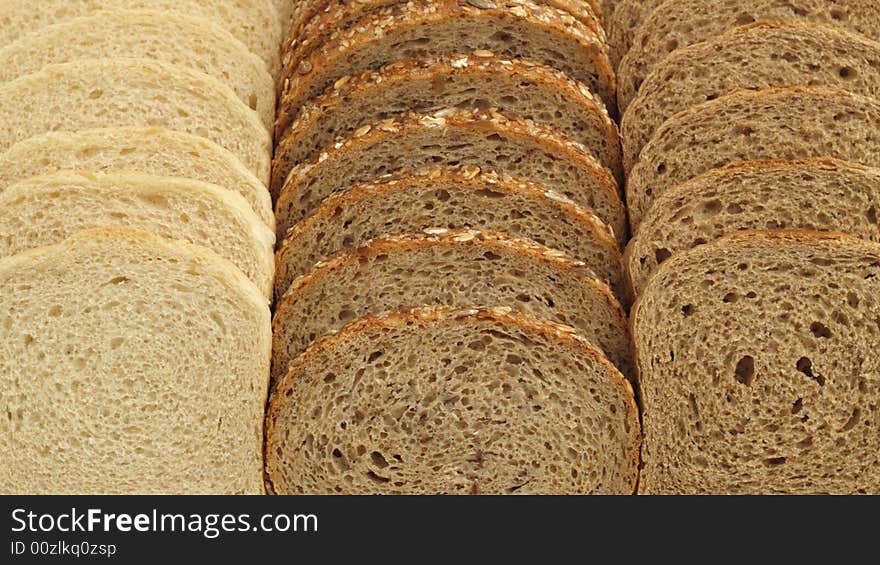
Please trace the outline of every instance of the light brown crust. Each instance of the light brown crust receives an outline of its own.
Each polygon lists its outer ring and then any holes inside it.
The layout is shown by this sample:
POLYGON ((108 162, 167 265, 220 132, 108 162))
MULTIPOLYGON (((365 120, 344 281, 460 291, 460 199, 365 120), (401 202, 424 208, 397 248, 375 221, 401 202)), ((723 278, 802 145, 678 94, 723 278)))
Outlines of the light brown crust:
POLYGON ((518 18, 534 26, 548 29, 562 37, 575 42, 587 52, 591 52, 601 73, 602 85, 608 92, 597 92, 608 104, 616 101, 616 93, 614 73, 607 56, 604 37, 592 32, 577 20, 561 10, 535 4, 529 0, 513 0, 506 2, 505 6, 490 8, 480 8, 474 5, 471 0, 433 0, 429 2, 408 3, 399 10, 394 7, 377 10, 345 30, 335 30, 320 46, 297 63, 295 71, 281 82, 275 132, 276 140, 298 112, 302 103, 309 98, 307 93, 315 89, 322 92, 327 85, 314 85, 312 77, 316 69, 323 69, 348 56, 349 51, 360 49, 400 29, 424 27, 461 19, 486 18, 518 18))
POLYGON ((608 141, 612 152, 604 161, 605 166, 611 169, 618 181, 622 181, 622 157, 618 129, 601 99, 594 95, 587 86, 572 79, 562 72, 542 64, 529 61, 496 56, 479 56, 472 54, 440 54, 411 59, 403 59, 388 64, 377 71, 368 71, 341 79, 327 89, 323 94, 304 105, 296 118, 277 139, 280 139, 276 154, 276 161, 283 158, 316 128, 327 113, 335 111, 354 98, 367 98, 377 90, 421 80, 430 80, 440 76, 461 75, 492 75, 503 74, 513 78, 519 77, 533 84, 540 84, 555 92, 562 92, 570 100, 579 102, 586 111, 595 115, 596 127, 608 141))
POLYGON ((422 307, 403 312, 386 313, 364 317, 353 321, 337 332, 318 339, 307 350, 294 360, 285 376, 275 383, 271 393, 266 418, 265 460, 275 459, 276 455, 270 448, 268 439, 275 434, 278 407, 288 390, 295 386, 300 368, 307 365, 323 352, 343 343, 349 336, 372 330, 392 330, 396 328, 415 325, 424 325, 451 320, 486 320, 500 325, 515 326, 525 331, 545 336, 559 342, 559 346, 575 349, 590 357, 607 371, 615 386, 621 389, 628 402, 629 414, 634 430, 640 430, 636 434, 636 441, 631 450, 632 489, 634 493, 637 485, 641 443, 643 435, 639 414, 632 386, 604 355, 572 327, 536 319, 507 307, 461 309, 445 307, 422 307))

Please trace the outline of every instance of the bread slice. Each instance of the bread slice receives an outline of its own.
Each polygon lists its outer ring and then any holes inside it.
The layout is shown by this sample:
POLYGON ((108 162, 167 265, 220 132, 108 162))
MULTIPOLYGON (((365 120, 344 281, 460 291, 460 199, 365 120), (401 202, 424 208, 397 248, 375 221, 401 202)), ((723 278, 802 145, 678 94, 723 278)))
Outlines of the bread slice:
POLYGON ((790 22, 786 23, 762 23, 738 28, 705 42, 677 50, 656 66, 643 83, 638 96, 629 107, 622 121, 625 161, 627 172, 634 165, 640 151, 663 122, 681 110, 742 88, 749 89, 776 86, 811 85, 829 85, 874 98, 880 97, 880 43, 833 27, 811 23, 790 22))
MULTIPOLYGON (((327 196, 363 181, 373 180, 386 174, 439 165, 459 165, 521 176, 543 184, 593 212, 612 227, 619 241, 625 241, 625 213, 613 175, 595 159, 585 147, 560 136, 552 130, 532 122, 507 119, 494 111, 445 109, 433 114, 410 114, 363 127, 291 171, 276 204, 279 238, 294 224, 316 209, 327 196)), ((276 161, 274 174, 279 174, 284 167, 276 161)))
POLYGON ((274 235, 256 216, 241 196, 221 187, 188 179, 150 176, 140 173, 114 173, 110 174, 62 171, 22 181, 7 188, 0 196, 0 258, 37 247, 55 244, 84 229, 120 226, 146 231, 170 239, 183 239, 206 247, 236 265, 267 297, 271 297, 274 268, 274 235))
POLYGON ((359 319, 337 334, 319 341, 295 362, 271 395, 267 420, 266 458, 269 481, 278 494, 631 494, 636 484, 639 443, 639 421, 630 385, 598 351, 571 328, 536 320, 506 308, 474 309, 424 308, 412 311, 359 319))
POLYGON ((843 232, 880 243, 878 220, 880 213, 880 170, 834 159, 815 158, 795 161, 748 161, 717 169, 670 189, 658 197, 641 224, 638 234, 629 244, 625 258, 628 278, 636 295, 641 293, 649 277, 663 261, 674 255, 733 232, 744 230, 796 229, 843 232))
POLYGON ((614 11, 607 16, 607 34, 609 57, 614 68, 617 69, 622 59, 630 49, 634 38, 639 29, 643 19, 647 18, 664 0, 618 0, 614 11))
POLYGON ((261 59, 249 51, 247 47, 219 25, 204 17, 145 10, 108 10, 93 15, 72 19, 37 30, 0 49, 0 83, 38 71, 46 65, 94 58, 127 57, 153 59, 188 67, 214 77, 233 89, 237 96, 261 117, 267 128, 271 128, 274 121, 275 99, 274 82, 261 59))
POLYGON ((0 25, 0 45, 8 45, 23 35, 50 25, 78 17, 91 15, 103 10, 124 9, 139 9, 154 10, 182 16, 196 16, 211 19, 232 34, 263 60, 271 74, 277 74, 279 66, 278 48, 281 41, 281 25, 269 0, 232 1, 228 0, 75 0, 4 0, 2 25, 0 25))
POLYGON ((133 126, 91 129, 72 132, 50 132, 21 141, 0 154, 0 195, 10 185, 28 178, 58 171, 78 169, 95 172, 137 171, 158 176, 187 178, 222 186, 241 194, 264 223, 274 231, 275 223, 271 199, 265 186, 229 151, 202 137, 162 128, 133 126))
POLYGON ((269 311, 263 296, 234 266, 203 248, 126 229, 86 230, 59 245, 29 251, 0 261, 0 407, 0 494, 262 494, 262 420, 267 391, 271 337, 269 311))
POLYGON ((579 207, 564 197, 528 180, 492 172, 442 167, 429 169, 413 174, 362 183, 329 198, 316 210, 288 232, 276 256, 275 296, 281 298, 295 278, 306 274, 318 262, 346 249, 357 247, 376 237, 390 234, 415 232, 431 228, 470 228, 507 233, 515 237, 529 239, 585 262, 598 278, 609 283, 619 296, 625 297, 620 253, 610 228, 593 214, 579 207))
POLYGON ((375 72, 368 72, 341 80, 322 95, 306 105, 280 140, 275 162, 283 160, 294 167, 341 136, 354 131, 366 124, 371 124, 407 111, 429 113, 452 107, 494 108, 505 116, 531 120, 545 125, 591 149, 601 162, 622 182, 620 143, 616 126, 601 101, 584 85, 551 68, 535 63, 483 54, 455 55, 448 54, 396 61, 375 72))
POLYGON ((809 21, 826 23, 860 33, 874 40, 880 39, 880 4, 874 0, 790 0, 782 2, 775 0, 734 0, 729 2, 713 4, 709 14, 705 0, 668 0, 657 7, 643 22, 633 40, 631 48, 618 67, 618 102, 621 116, 638 93, 643 82, 655 65, 675 50, 709 39, 738 26, 761 21, 809 21))
POLYGON ((831 157, 871 166, 880 166, 880 102, 841 90, 827 87, 789 87, 736 92, 678 113, 662 125, 644 149, 628 180, 627 193, 631 225, 634 233, 653 200, 670 188, 710 170, 734 162, 759 159, 795 159, 807 157, 831 157))
POLYGON ((271 138, 255 113, 239 100, 231 89, 214 78, 183 67, 145 59, 116 58, 112 59, 93 59, 48 66, 39 71, 0 86, 0 151, 4 151, 17 142, 48 131, 71 130, 113 126, 161 126, 205 137, 231 151, 261 180, 267 181, 270 166, 271 138))
POLYGON ((843 235, 814 232, 742 232, 675 256, 660 267, 634 309, 633 322, 642 397, 645 438, 640 493, 749 493, 879 493, 880 485, 878 417, 880 357, 875 354, 880 344, 880 245, 843 235))
POLYGON ((312 272, 296 280, 278 304, 273 322, 273 378, 278 379, 286 373, 289 363, 317 338, 337 330, 353 318, 425 305, 470 306, 509 306, 540 318, 571 325, 605 353, 625 375, 632 375, 630 344, 626 315, 606 285, 600 282, 584 263, 573 261, 560 251, 550 249, 530 241, 477 230, 434 230, 419 233, 384 236, 317 264, 312 272))
POLYGON ((304 103, 320 94, 342 77, 380 68, 395 60, 433 53, 491 52, 501 56, 529 59, 558 69, 586 85, 606 103, 615 101, 615 80, 604 47, 604 39, 564 11, 525 0, 516 0, 513 6, 481 2, 462 2, 458 0, 418 0, 380 9, 369 14, 346 30, 336 30, 323 44, 298 63, 295 70, 282 86, 276 128, 276 138, 286 129, 304 103))

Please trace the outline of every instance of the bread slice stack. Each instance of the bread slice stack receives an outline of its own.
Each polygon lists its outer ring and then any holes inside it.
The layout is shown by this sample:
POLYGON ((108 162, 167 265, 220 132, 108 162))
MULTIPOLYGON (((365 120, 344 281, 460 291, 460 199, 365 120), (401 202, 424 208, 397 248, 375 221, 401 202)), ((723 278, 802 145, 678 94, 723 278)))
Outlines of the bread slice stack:
POLYGON ((872 473, 876 418, 872 411, 878 403, 873 352, 878 334, 874 283, 880 250, 878 186, 880 181, 880 5, 862 0, 772 2, 764 0, 631 2, 621 1, 611 22, 618 72, 626 198, 632 238, 623 257, 627 286, 636 298, 631 321, 645 437, 639 492, 653 494, 737 493, 876 493, 878 484, 872 473))
POLYGON ((270 190, 275 202, 277 237, 272 394, 267 422, 268 482, 277 493, 627 493, 633 493, 640 433, 631 385, 632 360, 620 250, 626 241, 627 223, 621 188, 623 166, 616 117, 616 82, 608 56, 603 13, 609 2, 560 0, 468 1, 321 0, 295 3, 282 49, 270 190))
POLYGON ((208 0, 166 1, 12 2, 0 7, 0 69, 0 297, 2 316, 0 405, 7 416, 0 425, 0 492, 7 494, 263 494, 263 418, 269 383, 274 272, 275 219, 268 187, 281 21, 271 0, 237 3, 208 0))

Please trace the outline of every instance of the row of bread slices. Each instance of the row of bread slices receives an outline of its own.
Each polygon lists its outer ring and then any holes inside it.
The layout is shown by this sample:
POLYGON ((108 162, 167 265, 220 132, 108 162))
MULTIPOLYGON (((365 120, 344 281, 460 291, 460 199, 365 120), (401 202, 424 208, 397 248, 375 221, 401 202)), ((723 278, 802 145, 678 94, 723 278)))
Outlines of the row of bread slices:
POLYGON ((323 1, 297 4, 281 54, 275 153, 271 181, 280 245, 276 260, 273 385, 267 422, 267 472, 278 493, 632 493, 635 484, 640 428, 629 378, 632 367, 620 250, 626 239, 626 217, 619 187, 622 164, 617 128, 612 119, 615 90, 599 3, 561 0, 323 1))
POLYGON ((626 277, 637 300, 631 314, 645 432, 640 493, 877 493, 880 489, 876 452, 880 449, 880 365, 875 351, 880 344, 880 100, 880 4, 865 0, 771 2, 766 0, 634 2, 619 2, 616 36, 632 46, 620 64, 619 104, 632 238, 625 255, 626 277))
POLYGON ((267 187, 275 93, 271 68, 277 55, 279 19, 270 1, 239 3, 220 1, 63 1, 0 3, 0 244, 0 467, 0 493, 263 493, 262 426, 270 369, 271 325, 269 305, 274 274, 274 217, 267 187))

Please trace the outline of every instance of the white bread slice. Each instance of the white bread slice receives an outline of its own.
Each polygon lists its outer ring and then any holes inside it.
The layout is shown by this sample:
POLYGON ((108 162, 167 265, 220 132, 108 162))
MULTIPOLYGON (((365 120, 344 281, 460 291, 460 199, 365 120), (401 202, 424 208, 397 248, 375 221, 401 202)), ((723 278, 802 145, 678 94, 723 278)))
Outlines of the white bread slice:
POLYGON ((636 482, 639 444, 639 421, 631 386, 598 351, 571 328, 513 313, 509 308, 475 309, 424 308, 413 311, 360 319, 315 344, 298 360, 272 393, 267 420, 266 462, 269 481, 278 494, 632 494, 636 482))
POLYGON ((880 355, 880 245, 840 234, 777 231, 773 232, 740 232, 675 256, 660 267, 634 308, 633 324, 642 400, 645 439, 639 491, 652 494, 880 493, 880 432, 880 355))
MULTIPOLYGON (((530 121, 509 119, 493 110, 445 109, 432 114, 407 114, 362 127, 291 171, 276 203, 276 215, 279 237, 320 205, 325 198, 360 182, 374 180, 386 174, 410 171, 438 165, 449 165, 488 170, 524 177, 542 184, 589 210, 611 226, 618 241, 623 242, 626 236, 626 219, 617 184, 611 172, 600 163, 585 146, 557 134, 554 130, 530 121)), ((277 160, 273 176, 280 174, 284 168, 277 160)))
POLYGON ((188 178, 222 186, 241 194, 264 223, 274 231, 275 223, 271 199, 267 189, 232 153, 205 138, 165 128, 131 126, 81 130, 74 132, 50 132, 21 141, 0 154, 0 194, 10 185, 28 178, 58 171, 79 169, 95 172, 137 171, 158 176, 188 178))
POLYGON ((0 85, 0 151, 4 151, 17 142, 48 131, 71 130, 115 126, 159 126, 182 131, 205 137, 231 151, 263 182, 267 182, 270 164, 271 139, 255 112, 239 100, 231 89, 213 77, 183 67, 145 59, 94 59, 47 66, 40 71, 0 85))
POLYGON ((833 159, 816 158, 794 161, 747 161, 716 169, 670 189, 658 197, 640 225, 639 232, 629 244, 624 259, 628 281, 635 295, 640 295, 649 277, 663 261, 676 254, 735 231, 793 229, 845 232, 858 237, 880 243, 880 170, 833 159))
POLYGON ((874 40, 880 40, 880 3, 874 0, 733 0, 708 4, 704 0, 667 0, 658 6, 641 24, 630 49, 618 67, 618 102, 621 116, 638 93, 642 83, 656 64, 677 49, 707 40, 738 26, 764 21, 807 21, 825 23, 862 34, 874 40))
POLYGON ((225 188, 192 180, 125 172, 111 174, 61 171, 19 182, 7 188, 0 196, 0 258, 30 249, 57 243, 82 230, 116 226, 133 228, 171 239, 182 239, 204 246, 236 265, 267 297, 271 297, 274 268, 274 235, 256 216, 241 196, 225 188))
POLYGON ((214 21, 233 35, 264 61, 269 72, 274 76, 278 72, 279 64, 278 48, 281 40, 281 26, 270 0, 20 0, 3 0, 0 30, 0 45, 11 43, 21 36, 44 27, 78 17, 91 15, 102 10, 125 9, 139 9, 154 10, 174 14, 204 17, 214 21))
POLYGON ((215 77, 233 90, 242 101, 258 113, 268 129, 274 122, 275 100, 274 82, 261 59, 249 51, 246 46, 212 20, 202 17, 145 10, 108 10, 97 14, 68 20, 39 29, 0 49, 0 83, 41 70, 45 65, 87 59, 122 57, 153 59, 187 67, 215 77))
POLYGON ((301 163, 339 137, 354 131, 364 125, 375 123, 407 111, 429 113, 452 107, 494 108, 505 116, 531 120, 554 129, 559 133, 588 147, 604 165, 614 173, 618 181, 622 181, 621 150, 617 128, 604 105, 585 85, 552 68, 537 63, 482 54, 444 54, 395 61, 374 72, 370 71, 342 79, 303 107, 297 118, 280 138, 275 156, 276 164, 283 159, 291 166, 301 163))
POLYGON ((262 293, 231 264, 203 248, 126 229, 107 229, 82 232, 61 244, 29 251, 0 261, 0 429, 0 494, 262 494, 262 422, 267 390, 271 338, 269 311, 262 293))
POLYGON ((281 378, 287 371, 289 363, 317 338, 337 330, 353 318, 425 305, 444 305, 460 308, 472 306, 508 306, 540 318, 572 326, 604 352, 623 374, 632 375, 630 343, 626 314, 607 286, 583 263, 572 260, 563 253, 526 240, 478 230, 434 230, 417 233, 383 236, 321 262, 308 274, 296 280, 278 304, 273 322, 273 379, 281 378))
POLYGON ((403 176, 384 178, 359 184, 329 198, 310 215, 289 230, 276 256, 275 296, 280 299, 295 279, 309 272, 316 263, 346 249, 357 247, 372 239, 385 235, 415 232, 433 228, 469 228, 506 233, 517 238, 524 238, 564 252, 575 259, 586 263, 599 279, 607 282, 617 294, 625 299, 620 252, 610 228, 596 216, 542 185, 518 177, 468 169, 438 167, 403 176))
POLYGON ((429 54, 473 52, 490 52, 502 56, 528 59, 563 71, 573 79, 585 84, 608 105, 615 101, 615 80, 604 46, 604 38, 564 11, 527 0, 516 0, 508 4, 492 2, 468 2, 456 0, 416 0, 373 11, 348 28, 336 30, 320 46, 299 62, 282 84, 275 134, 277 138, 295 117, 303 104, 323 92, 341 78, 369 70, 376 70, 395 60, 429 54))
POLYGON ((880 166, 880 102, 839 89, 818 87, 767 88, 756 91, 739 91, 682 111, 665 122, 642 151, 638 162, 631 172, 627 183, 627 197, 632 232, 636 234, 641 219, 649 209, 654 199, 670 188, 708 171, 730 163, 760 159, 796 159, 810 157, 830 157, 871 166, 880 166))
POLYGON ((623 139, 626 171, 630 170, 642 149, 660 125, 679 111, 740 89, 802 85, 825 85, 880 99, 880 43, 835 27, 812 23, 786 22, 782 23, 761 23, 737 28, 705 42, 677 50, 657 65, 644 81, 638 95, 628 108, 621 125, 623 139))

